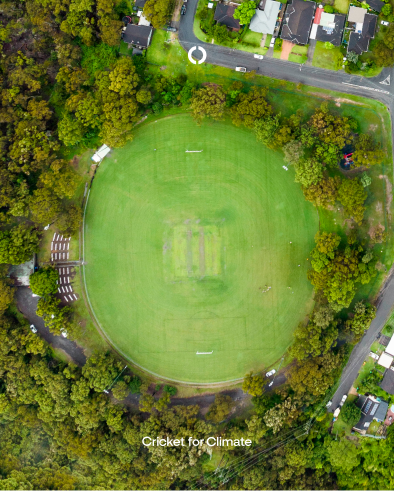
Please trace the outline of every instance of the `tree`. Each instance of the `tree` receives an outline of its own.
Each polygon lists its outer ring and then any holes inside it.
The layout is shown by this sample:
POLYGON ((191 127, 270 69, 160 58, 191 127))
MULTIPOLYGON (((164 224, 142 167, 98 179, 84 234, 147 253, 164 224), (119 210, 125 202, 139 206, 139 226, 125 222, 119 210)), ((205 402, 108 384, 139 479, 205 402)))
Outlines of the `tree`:
POLYGON ((344 422, 352 426, 353 426, 360 420, 361 416, 361 409, 358 407, 352 402, 347 402, 343 407, 341 411, 341 416, 344 422))
POLYGON ((191 100, 191 107, 194 119, 200 124, 205 117, 211 117, 212 119, 219 120, 223 118, 225 106, 225 94, 221 87, 207 86, 196 91, 191 100))
POLYGON ((290 426, 292 421, 298 416, 299 412, 295 404, 291 398, 287 398, 283 403, 277 405, 268 411, 263 418, 265 423, 266 423, 267 427, 271 428, 274 434, 281 430, 284 425, 290 426))
POLYGON ((360 462, 359 455, 359 450, 357 446, 352 442, 346 439, 342 439, 338 441, 331 441, 327 448, 330 462, 334 470, 338 472, 349 472, 353 469, 358 466, 360 462))
POLYGON ((362 184, 364 188, 370 186, 372 182, 372 178, 365 172, 363 172, 363 174, 361 176, 360 181, 362 184))
POLYGON ((68 112, 65 112, 61 120, 59 121, 58 126, 59 139, 67 146, 72 146, 76 145, 82 141, 85 131, 85 129, 83 125, 75 116, 68 112))
POLYGON ((141 89, 137 92, 136 97, 137 101, 142 104, 147 105, 151 101, 152 97, 152 95, 150 91, 146 89, 141 89))
POLYGON ((392 8, 390 4, 386 4, 382 7, 381 11, 382 15, 387 16, 391 14, 392 10, 392 8))
POLYGON ((39 232, 32 227, 27 227, 20 225, 9 230, 0 231, 0 263, 11 264, 15 265, 20 264, 30 259, 34 253, 38 252, 39 248, 39 232))
POLYGON ((246 1, 240 4, 235 10, 233 15, 234 19, 239 19, 239 21, 241 25, 245 25, 249 24, 252 18, 255 14, 256 8, 256 3, 252 0, 248 1, 246 1))
POLYGON ((129 384, 129 386, 131 393, 136 394, 140 393, 140 391, 142 383, 141 379, 136 375, 134 376, 133 376, 129 384))
POLYGON ((356 341, 360 339, 364 333, 369 328, 372 321, 375 317, 376 311, 376 307, 365 303, 361 301, 355 304, 354 309, 354 316, 345 323, 347 331, 354 333, 356 341))
POLYGON ((4 313, 12 302, 14 297, 15 289, 11 286, 10 285, 10 281, 5 278, 0 277, 0 317, 4 313))
POLYGON ((350 180, 348 179, 342 180, 341 184, 338 190, 338 199, 343 206, 345 214, 350 218, 352 218, 357 224, 361 224, 364 215, 365 209, 364 203, 367 197, 367 193, 362 184, 357 178, 350 180))
POLYGON ((145 18, 149 20, 154 28, 158 29, 164 26, 168 19, 170 14, 171 2, 170 0, 147 0, 144 6, 143 13, 145 18))
POLYGON ((210 407, 208 412, 206 416, 206 419, 211 421, 215 423, 219 423, 225 420, 228 416, 234 404, 230 396, 220 394, 216 394, 214 403, 210 407))
POLYGON ((294 342, 290 349, 291 355, 301 361, 310 356, 316 357, 327 353, 332 347, 336 345, 336 340, 338 336, 337 322, 330 324, 324 328, 317 325, 313 322, 310 322, 306 325, 300 323, 294 333, 294 342))
POLYGON ((225 25, 220 24, 216 24, 213 28, 213 34, 212 34, 216 43, 221 44, 222 44, 230 40, 229 33, 225 25))
POLYGON ((242 390, 247 393, 251 394, 253 396, 257 397, 262 395, 264 390, 264 384, 265 382, 263 376, 260 374, 253 375, 253 371, 245 376, 243 383, 242 390))
POLYGON ((348 51, 347 53, 347 57, 348 61, 352 63, 357 64, 359 55, 351 51, 348 51))
POLYGON ((236 104, 234 104, 230 110, 232 121, 237 127, 243 124, 247 127, 253 129, 255 125, 256 120, 268 117, 272 114, 272 108, 267 101, 266 97, 268 93, 268 89, 264 88, 253 87, 248 93, 239 93, 236 104))
POLYGON ((295 182, 299 183, 303 186, 307 188, 312 185, 318 184, 323 178, 323 170, 320 162, 316 159, 302 159, 295 164, 295 182))
POLYGON ((354 163, 357 167, 364 166, 368 168, 372 165, 378 164, 382 161, 385 156, 384 151, 377 146, 374 141, 371 135, 367 134, 360 134, 355 144, 355 150, 353 154, 353 159, 354 163))
POLYGON ((30 210, 35 221, 42 224, 50 224, 58 215, 60 213, 61 207, 60 201, 56 195, 47 188, 37 188, 33 193, 33 195, 30 200, 30 210))
POLYGON ((72 236, 78 231, 80 226, 82 222, 83 214, 81 208, 75 205, 69 205, 62 213, 58 219, 56 223, 58 229, 61 234, 68 236, 72 236))
POLYGON ((36 273, 33 273, 30 277, 30 287, 33 293, 40 296, 44 296, 53 294, 57 293, 57 284, 59 277, 58 270, 50 266, 39 269, 36 273))
POLYGON ((129 393, 129 388, 126 382, 122 380, 116 383, 116 384, 112 389, 112 393, 116 400, 122 401, 126 398, 129 393))
POLYGON ((319 182, 308 187, 307 188, 303 187, 303 191, 305 199, 312 202, 316 206, 328 209, 333 206, 337 198, 338 192, 339 187, 342 179, 338 176, 333 177, 323 177, 319 182))
POLYGON ((102 392, 109 387, 121 370, 122 368, 122 363, 114 358, 112 354, 108 353, 101 353, 99 354, 95 354, 89 357, 82 369, 82 373, 86 380, 88 381, 90 388, 97 392, 102 392))
POLYGON ((168 385, 166 384, 163 389, 163 391, 167 393, 171 396, 175 396, 177 392, 177 388, 173 386, 168 385))
POLYGON ((304 148, 302 144, 299 140, 292 140, 286 144, 283 148, 284 157, 284 161, 289 164, 295 164, 299 161, 304 158, 304 148))
MULTIPOLYGON (((112 91, 115 92, 121 96, 128 96, 136 94, 136 87, 138 86, 139 78, 138 74, 136 72, 135 67, 130 57, 122 57, 116 61, 109 73, 110 84, 108 88, 112 91)), ((152 0, 148 0, 144 7, 151 1, 152 0)), ((159 0, 155 3, 158 3, 162 0, 159 0)), ((104 114, 106 110, 104 106, 104 114)))
POLYGON ((261 142, 270 148, 272 148, 272 146, 276 132, 280 126, 279 115, 274 116, 268 116, 264 118, 259 119, 254 122, 254 128, 256 135, 257 140, 261 142))
POLYGON ((48 296, 40 298, 38 301, 36 314, 44 319, 45 324, 54 334, 59 335, 64 331, 70 331, 70 321, 72 309, 68 306, 61 308, 59 299, 53 296, 48 296))

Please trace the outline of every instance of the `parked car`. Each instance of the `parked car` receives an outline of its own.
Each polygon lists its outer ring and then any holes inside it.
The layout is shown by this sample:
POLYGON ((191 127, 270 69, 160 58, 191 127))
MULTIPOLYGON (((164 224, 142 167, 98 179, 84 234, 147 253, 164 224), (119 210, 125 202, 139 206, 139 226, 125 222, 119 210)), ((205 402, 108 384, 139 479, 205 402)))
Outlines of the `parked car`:
POLYGON ((274 46, 276 39, 277 38, 273 37, 271 38, 270 47, 274 47, 274 46))
POLYGON ((333 414, 334 418, 337 418, 340 412, 340 407, 338 407, 334 412, 333 414))
POLYGON ((276 370, 274 369, 266 373, 266 377, 269 377, 275 374, 276 372, 276 370))
POLYGON ((186 11, 186 6, 184 3, 181 8, 181 15, 185 15, 186 11))
POLYGON ((271 381, 268 386, 271 387, 273 385, 273 381, 271 381))
POLYGON ((327 408, 331 407, 332 403, 331 399, 330 401, 328 401, 327 405, 326 403, 326 408, 327 408))
POLYGON ((37 328, 33 325, 35 324, 31 324, 30 327, 30 328, 33 333, 37 333, 37 328))
POLYGON ((66 329, 61 329, 61 335, 65 338, 69 337, 68 336, 68 333, 66 329))
POLYGON ((389 25, 389 22, 385 21, 382 20, 381 23, 382 25, 387 26, 389 25))
POLYGON ((173 27, 169 26, 171 27, 167 27, 166 30, 170 32, 177 32, 177 28, 173 27))
POLYGON ((346 400, 348 396, 346 395, 344 395, 341 400, 340 405, 342 407, 346 400))
POLYGON ((261 60, 265 57, 263 55, 255 54, 254 53, 254 58, 257 59, 261 60))
POLYGON ((245 72, 247 71, 245 67, 237 67, 234 69, 238 72, 246 73, 245 72))

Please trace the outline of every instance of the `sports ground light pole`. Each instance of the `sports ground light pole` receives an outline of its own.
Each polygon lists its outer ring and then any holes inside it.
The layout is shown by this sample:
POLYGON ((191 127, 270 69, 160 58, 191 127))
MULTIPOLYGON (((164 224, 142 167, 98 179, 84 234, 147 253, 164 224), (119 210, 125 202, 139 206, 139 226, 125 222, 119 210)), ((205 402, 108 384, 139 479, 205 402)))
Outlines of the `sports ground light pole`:
POLYGON ((127 367, 127 365, 126 365, 113 381, 103 392, 107 394, 108 394, 110 389, 112 388, 115 383, 119 378, 127 367))
POLYGON ((277 371, 276 372, 272 381, 270 382, 269 386, 270 388, 273 384, 277 374, 278 374, 279 371, 282 363, 284 359, 284 355, 281 359, 280 364, 277 371))

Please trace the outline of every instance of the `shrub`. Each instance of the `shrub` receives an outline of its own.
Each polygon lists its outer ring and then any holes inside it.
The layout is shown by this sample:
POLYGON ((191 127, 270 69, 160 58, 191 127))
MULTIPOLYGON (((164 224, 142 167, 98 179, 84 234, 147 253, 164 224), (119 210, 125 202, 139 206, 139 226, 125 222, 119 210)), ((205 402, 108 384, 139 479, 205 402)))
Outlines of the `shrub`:
POLYGON ((137 376, 133 376, 129 384, 130 390, 131 392, 135 394, 139 394, 140 392, 141 387, 142 383, 141 379, 137 376))
POLYGON ((158 102, 157 102, 152 105, 152 109, 155 114, 160 114, 162 112, 163 108, 162 104, 158 102))
POLYGON ((334 13, 334 9, 333 6, 329 5, 325 5, 324 8, 324 12, 329 13, 334 13))
POLYGON ((344 405, 341 412, 342 418, 344 422, 350 425, 354 426, 359 420, 361 416, 361 409, 356 406, 353 402, 344 405))
POLYGON ((172 396, 176 395, 177 391, 177 388, 169 385, 165 385, 163 391, 167 393, 172 396))

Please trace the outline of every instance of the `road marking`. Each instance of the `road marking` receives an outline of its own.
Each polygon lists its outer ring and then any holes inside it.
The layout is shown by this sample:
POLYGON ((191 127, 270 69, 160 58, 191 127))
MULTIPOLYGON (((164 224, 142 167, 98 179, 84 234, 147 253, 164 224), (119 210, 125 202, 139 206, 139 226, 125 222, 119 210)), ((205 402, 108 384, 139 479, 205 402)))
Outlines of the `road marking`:
POLYGON ((196 47, 196 46, 191 47, 188 52, 188 57, 189 61, 193 64, 200 64, 204 63, 207 57, 207 54, 205 49, 200 46, 196 47), (193 52, 197 49, 201 51, 203 55, 201 60, 197 61, 192 58, 192 56, 193 52))
POLYGON ((386 85, 390 85, 390 74, 387 78, 380 82, 378 83, 386 85))
POLYGON ((359 85, 345 82, 342 82, 342 84, 348 85, 354 87, 356 87, 362 89, 373 91, 390 95, 390 92, 383 90, 359 85))

